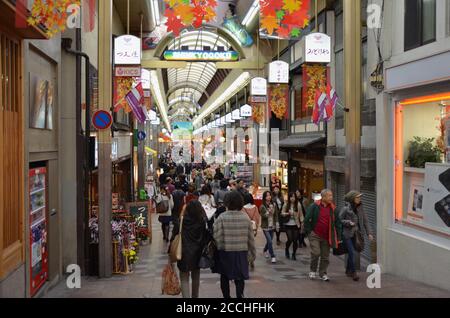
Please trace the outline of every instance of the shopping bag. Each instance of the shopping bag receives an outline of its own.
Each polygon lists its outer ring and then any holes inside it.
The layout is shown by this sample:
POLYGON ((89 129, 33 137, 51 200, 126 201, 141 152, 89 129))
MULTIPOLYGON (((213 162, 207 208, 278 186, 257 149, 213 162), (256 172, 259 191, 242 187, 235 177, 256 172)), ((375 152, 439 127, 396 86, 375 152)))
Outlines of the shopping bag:
POLYGON ((161 284, 162 294, 163 294, 175 296, 180 294, 181 293, 181 289, 180 282, 176 273, 174 269, 173 264, 169 263, 164 268, 162 274, 162 286, 161 284))
POLYGON ((210 240, 208 244, 206 244, 202 251, 202 253, 198 265, 200 269, 210 269, 214 267, 215 263, 215 253, 217 248, 215 242, 212 238, 212 240, 210 240))

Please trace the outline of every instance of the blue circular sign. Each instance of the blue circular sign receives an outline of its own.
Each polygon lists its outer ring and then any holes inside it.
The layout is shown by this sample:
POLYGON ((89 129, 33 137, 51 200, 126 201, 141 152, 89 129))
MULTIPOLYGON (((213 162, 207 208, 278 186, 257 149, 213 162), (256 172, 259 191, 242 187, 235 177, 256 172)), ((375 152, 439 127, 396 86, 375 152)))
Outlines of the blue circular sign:
POLYGON ((146 133, 142 131, 139 131, 138 134, 138 140, 142 141, 145 140, 146 136, 146 133))
POLYGON ((112 117, 110 113, 106 111, 101 110, 96 112, 95 112, 93 116, 93 124, 96 129, 100 130, 104 130, 109 128, 112 124, 112 117))

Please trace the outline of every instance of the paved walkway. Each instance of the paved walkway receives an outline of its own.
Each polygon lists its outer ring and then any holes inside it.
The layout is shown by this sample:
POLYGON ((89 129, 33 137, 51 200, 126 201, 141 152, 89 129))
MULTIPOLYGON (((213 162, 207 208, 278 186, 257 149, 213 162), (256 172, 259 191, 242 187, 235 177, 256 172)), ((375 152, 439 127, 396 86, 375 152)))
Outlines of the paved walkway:
MULTIPOLYGON (((382 275, 381 289, 369 289, 366 285, 367 273, 361 273, 361 280, 355 283, 349 278, 345 276, 343 259, 331 256, 329 271, 331 279, 329 283, 316 280, 312 281, 308 279, 309 265, 309 248, 299 249, 299 254, 296 261, 287 260, 284 256, 284 249, 283 245, 275 247, 278 258, 277 264, 271 264, 264 258, 262 251, 265 241, 263 235, 259 233, 257 239, 257 259, 255 265, 255 271, 250 274, 251 279, 245 283, 245 297, 250 298, 356 298, 362 297, 366 298, 437 297, 450 297, 450 292, 399 278, 391 275, 382 275)), ((83 277, 81 289, 70 290, 66 286, 65 281, 60 282, 57 286, 48 292, 44 297, 57 298, 154 298, 159 297, 172 298, 172 296, 161 295, 161 273, 164 266, 167 262, 167 243, 162 241, 162 234, 158 222, 154 216, 153 221, 153 243, 148 246, 141 247, 140 260, 136 265, 133 273, 128 275, 115 275, 108 279, 100 279, 92 277, 83 277)), ((221 294, 218 274, 212 274, 209 270, 201 270, 200 298, 221 298, 221 294)), ((285 239, 284 233, 281 237, 285 239)), ((234 292, 232 287, 232 297, 234 292)))

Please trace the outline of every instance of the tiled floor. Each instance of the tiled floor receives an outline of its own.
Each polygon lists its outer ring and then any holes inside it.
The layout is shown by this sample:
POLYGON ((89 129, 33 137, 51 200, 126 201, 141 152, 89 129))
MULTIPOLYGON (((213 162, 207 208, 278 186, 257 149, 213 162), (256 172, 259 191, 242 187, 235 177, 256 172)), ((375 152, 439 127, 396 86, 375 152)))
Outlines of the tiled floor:
MULTIPOLYGON (((255 264, 255 271, 250 273, 251 279, 246 282, 245 292, 246 298, 309 298, 332 297, 340 298, 359 297, 396 297, 450 297, 450 292, 409 281, 390 275, 382 275, 381 284, 381 289, 369 289, 366 285, 367 273, 361 273, 361 280, 356 283, 345 276, 343 263, 342 259, 331 256, 329 271, 331 282, 312 281, 308 279, 307 275, 309 271, 309 252, 307 248, 299 249, 299 254, 296 261, 287 260, 284 256, 284 245, 276 246, 277 264, 272 264, 264 258, 262 251, 265 241, 261 232, 257 238, 258 255, 255 264)), ((106 297, 129 298, 138 298, 173 297, 161 295, 161 273, 163 268, 167 263, 167 244, 162 241, 160 227, 155 217, 153 224, 154 235, 152 244, 141 248, 139 261, 135 266, 133 273, 128 275, 116 275, 107 279, 100 279, 92 277, 84 277, 80 289, 71 290, 66 287, 65 281, 61 281, 57 286, 49 291, 45 296, 51 298, 57 297, 98 298, 106 297)), ((209 298, 217 298, 221 297, 219 282, 219 276, 203 269, 201 273, 200 297, 209 298)), ((281 238, 285 239, 283 233, 281 238)))

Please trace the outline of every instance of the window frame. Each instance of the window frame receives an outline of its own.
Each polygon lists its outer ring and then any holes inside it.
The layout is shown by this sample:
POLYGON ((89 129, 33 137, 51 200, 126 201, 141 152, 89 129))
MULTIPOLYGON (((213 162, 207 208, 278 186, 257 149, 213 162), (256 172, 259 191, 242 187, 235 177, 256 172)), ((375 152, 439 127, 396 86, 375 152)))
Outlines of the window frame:
POLYGON ((404 21, 403 25, 404 31, 403 39, 404 47, 404 52, 406 52, 426 45, 432 43, 436 42, 437 38, 437 9, 436 0, 433 0, 435 9, 434 14, 434 23, 435 21, 434 30, 434 37, 424 42, 424 30, 423 25, 424 27, 423 14, 423 0, 417 0, 418 9, 417 9, 419 13, 418 18, 418 24, 417 29, 420 34, 418 43, 416 43, 413 45, 407 45, 406 33, 407 31, 407 21, 406 6, 406 2, 411 0, 404 0, 404 21))

